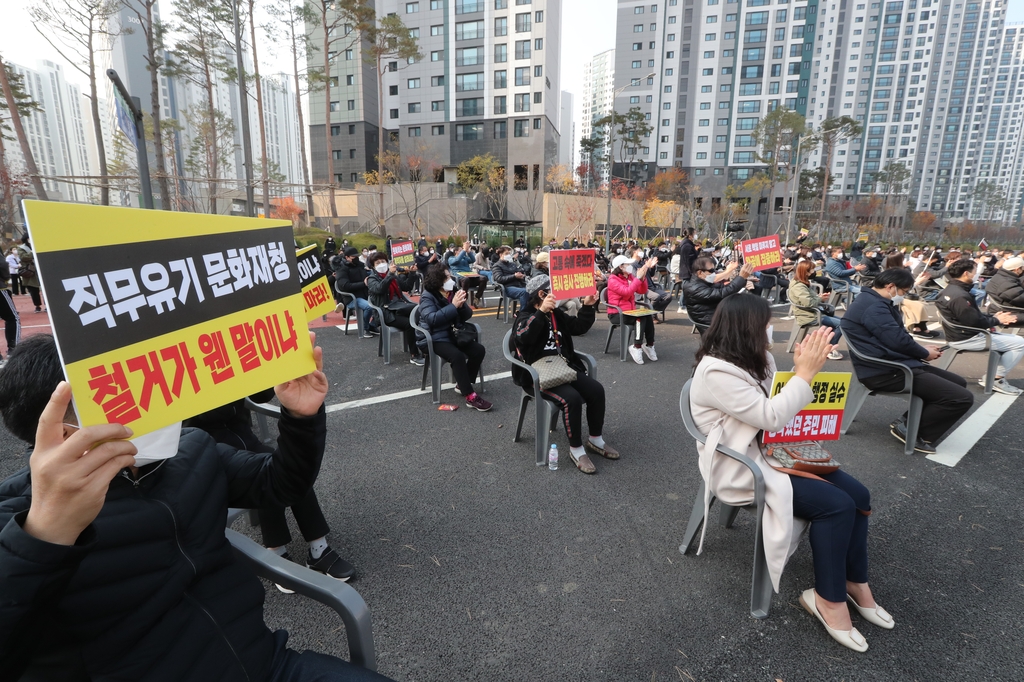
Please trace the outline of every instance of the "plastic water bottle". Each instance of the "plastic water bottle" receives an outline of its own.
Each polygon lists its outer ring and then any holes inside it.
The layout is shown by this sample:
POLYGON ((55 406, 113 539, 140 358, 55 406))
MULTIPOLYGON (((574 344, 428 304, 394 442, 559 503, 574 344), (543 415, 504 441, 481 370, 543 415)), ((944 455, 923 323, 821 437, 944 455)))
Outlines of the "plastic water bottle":
POLYGON ((558 469, 558 464, 559 456, 557 446, 556 444, 551 444, 549 451, 548 460, 548 466, 549 470, 554 471, 558 469))

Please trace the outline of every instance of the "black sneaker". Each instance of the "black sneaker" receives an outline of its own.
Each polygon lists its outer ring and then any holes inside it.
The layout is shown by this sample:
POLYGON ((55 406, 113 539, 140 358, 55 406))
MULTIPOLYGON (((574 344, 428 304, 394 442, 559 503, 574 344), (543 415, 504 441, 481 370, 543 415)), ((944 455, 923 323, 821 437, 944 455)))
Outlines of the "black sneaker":
MULTIPOLYGON (((285 594, 294 594, 294 591, 284 587, 282 585, 275 583, 276 588, 281 592, 285 594)), ((287 560, 291 560, 290 554, 286 551, 280 558, 287 560)))
MULTIPOLYGON (((901 421, 895 421, 890 426, 890 431, 892 435, 902 442, 906 443, 907 434, 906 429, 906 424, 901 421)), ((935 454, 936 450, 933 445, 924 441, 920 438, 917 438, 914 445, 914 451, 926 454, 935 454)))
POLYGON ((307 554, 306 566, 311 569, 333 578, 346 582, 355 575, 355 570, 353 566, 338 555, 333 548, 328 546, 319 559, 314 560, 310 551, 307 554))
POLYGON ((381 332, 379 326, 368 326, 365 330, 366 334, 374 336, 379 336, 381 332))

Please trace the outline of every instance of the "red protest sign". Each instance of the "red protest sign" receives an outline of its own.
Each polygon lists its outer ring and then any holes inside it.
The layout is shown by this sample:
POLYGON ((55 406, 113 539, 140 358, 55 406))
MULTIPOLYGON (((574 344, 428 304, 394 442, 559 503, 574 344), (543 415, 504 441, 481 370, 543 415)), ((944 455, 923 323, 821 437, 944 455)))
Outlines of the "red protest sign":
POLYGON ((391 251, 392 259, 396 266, 402 268, 410 268, 415 264, 414 257, 414 246, 412 241, 397 241, 391 243, 391 251))
POLYGON ((744 258, 744 262, 753 265, 755 272, 782 266, 782 256, 778 234, 765 237, 742 241, 740 247, 744 258))
POLYGON ((560 300, 584 296, 596 295, 596 285, 594 277, 594 252, 589 249, 572 249, 568 250, 550 250, 549 270, 551 285, 551 293, 560 300))

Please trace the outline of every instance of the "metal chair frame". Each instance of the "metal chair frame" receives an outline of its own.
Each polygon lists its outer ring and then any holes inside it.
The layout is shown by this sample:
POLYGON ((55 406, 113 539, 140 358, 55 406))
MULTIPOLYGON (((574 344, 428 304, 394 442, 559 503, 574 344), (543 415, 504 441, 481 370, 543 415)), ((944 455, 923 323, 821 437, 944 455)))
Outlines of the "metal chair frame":
POLYGON ((383 357, 385 366, 391 364, 392 348, 392 344, 391 335, 395 333, 402 335, 402 348, 406 351, 410 350, 407 346, 404 335, 402 330, 388 325, 382 308, 371 303, 370 306, 375 312, 379 321, 380 333, 378 344, 378 357, 383 357))
MULTIPOLYGON (((440 404, 442 386, 441 375, 444 365, 448 364, 451 371, 449 361, 435 353, 431 336, 429 330, 421 325, 419 319, 420 306, 418 304, 413 310, 410 316, 410 322, 415 329, 422 333, 425 338, 428 351, 428 358, 423 367, 421 390, 426 391, 427 373, 431 373, 431 391, 433 404, 440 404)), ((476 329, 478 342, 483 343, 482 330, 478 324, 471 322, 466 322, 476 329)), ((481 366, 479 374, 479 391, 484 393, 484 379, 483 366, 481 366)), ((454 373, 451 372, 452 381, 454 384, 454 373)))

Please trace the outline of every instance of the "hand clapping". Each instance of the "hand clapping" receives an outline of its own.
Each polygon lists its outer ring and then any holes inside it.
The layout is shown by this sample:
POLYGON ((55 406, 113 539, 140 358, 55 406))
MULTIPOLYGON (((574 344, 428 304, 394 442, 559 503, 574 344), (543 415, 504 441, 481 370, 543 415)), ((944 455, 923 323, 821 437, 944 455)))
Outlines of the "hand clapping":
POLYGON ((797 343, 794 349, 794 370, 797 376, 810 383, 813 378, 823 367, 829 355, 836 347, 830 343, 835 331, 826 326, 822 326, 807 335, 801 343, 797 343))

